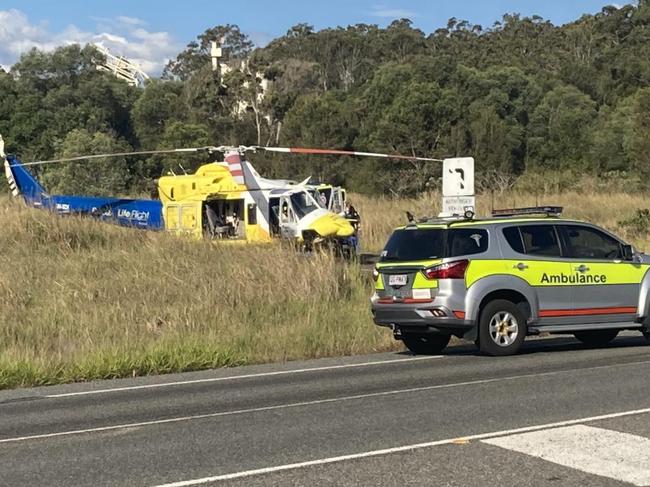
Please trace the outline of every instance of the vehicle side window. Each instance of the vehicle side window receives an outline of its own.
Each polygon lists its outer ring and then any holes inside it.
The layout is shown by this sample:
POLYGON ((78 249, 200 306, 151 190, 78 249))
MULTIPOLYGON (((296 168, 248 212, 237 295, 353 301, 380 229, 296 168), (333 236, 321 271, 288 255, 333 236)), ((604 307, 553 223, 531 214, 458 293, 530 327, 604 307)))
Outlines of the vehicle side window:
POLYGON ((516 252, 521 253, 525 253, 523 242, 520 232, 518 227, 512 226, 514 227, 507 227, 503 229, 503 233, 509 246, 516 252))
POLYGON ((561 252, 559 242, 553 225, 528 225, 519 227, 521 234, 526 254, 542 256, 561 257, 561 252))
POLYGON ((452 229, 449 233, 449 257, 453 257, 483 253, 488 249, 488 234, 486 230, 482 229, 452 229))
POLYGON ((577 225, 563 225, 559 227, 563 230, 567 242, 569 257, 580 259, 596 259, 607 260, 622 259, 621 245, 619 241, 603 232, 594 228, 577 225))

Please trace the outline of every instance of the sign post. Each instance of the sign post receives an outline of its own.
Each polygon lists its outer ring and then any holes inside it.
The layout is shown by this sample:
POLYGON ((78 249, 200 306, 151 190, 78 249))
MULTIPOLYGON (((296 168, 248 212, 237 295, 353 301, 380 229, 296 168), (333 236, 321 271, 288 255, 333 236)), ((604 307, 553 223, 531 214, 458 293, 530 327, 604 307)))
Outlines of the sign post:
POLYGON ((470 157, 463 158, 451 158, 443 160, 443 192, 441 217, 459 216, 464 214, 468 210, 475 211, 474 166, 474 159, 470 157))

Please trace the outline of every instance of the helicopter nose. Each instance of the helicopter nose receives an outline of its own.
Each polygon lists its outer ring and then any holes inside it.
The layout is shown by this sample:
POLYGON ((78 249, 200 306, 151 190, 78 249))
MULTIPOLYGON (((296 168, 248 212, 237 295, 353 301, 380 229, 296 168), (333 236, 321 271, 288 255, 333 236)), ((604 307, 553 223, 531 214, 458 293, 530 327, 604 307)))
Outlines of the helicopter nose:
POLYGON ((313 229, 322 237, 348 237, 354 235, 354 229, 350 222, 338 215, 330 214, 331 215, 326 215, 318 219, 313 225, 313 229))
POLYGON ((339 217, 341 221, 339 223, 339 227, 337 232, 337 236, 340 237, 349 237, 353 235, 355 230, 351 223, 343 218, 339 217))

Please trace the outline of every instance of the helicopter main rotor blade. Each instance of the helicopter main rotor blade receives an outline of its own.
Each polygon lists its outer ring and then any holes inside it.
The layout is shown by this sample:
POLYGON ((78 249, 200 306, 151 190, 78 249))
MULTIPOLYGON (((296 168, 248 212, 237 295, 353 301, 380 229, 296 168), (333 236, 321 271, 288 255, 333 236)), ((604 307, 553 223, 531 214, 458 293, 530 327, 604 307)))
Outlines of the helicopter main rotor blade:
POLYGON ((148 155, 182 153, 195 153, 203 151, 210 153, 217 152, 239 151, 241 153, 262 150, 270 152, 316 155, 331 155, 365 157, 371 157, 398 160, 413 161, 436 162, 444 162, 440 159, 393 154, 331 149, 303 148, 265 147, 261 146, 207 146, 205 147, 184 148, 172 149, 110 153, 80 156, 50 160, 44 160, 22 163, 21 166, 31 166, 88 160, 117 157, 148 155))
POLYGON ((24 163, 21 163, 22 166, 30 166, 77 161, 104 158, 119 157, 139 155, 152 155, 159 154, 182 153, 191 153, 203 151, 211 151, 217 148, 209 147, 201 147, 199 148, 186 148, 162 150, 142 151, 133 151, 129 152, 113 153, 90 155, 81 156, 51 160, 36 161, 24 163))
POLYGON ((271 152, 303 154, 332 155, 338 155, 364 157, 373 157, 400 160, 415 161, 444 162, 440 159, 395 154, 391 154, 342 150, 322 149, 300 148, 261 147, 255 148, 271 152))

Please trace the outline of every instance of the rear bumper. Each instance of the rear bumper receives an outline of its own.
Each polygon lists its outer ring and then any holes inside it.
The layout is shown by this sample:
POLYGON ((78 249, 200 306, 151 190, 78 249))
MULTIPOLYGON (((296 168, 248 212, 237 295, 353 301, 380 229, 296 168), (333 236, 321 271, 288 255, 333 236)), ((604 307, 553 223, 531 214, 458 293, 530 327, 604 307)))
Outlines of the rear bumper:
POLYGON ((397 303, 386 304, 373 302, 371 307, 374 323, 379 326, 394 328, 398 327, 403 332, 416 332, 420 333, 435 332, 446 332, 460 336, 474 327, 475 323, 465 319, 461 316, 457 316, 460 312, 451 310, 443 306, 436 305, 432 303, 422 304, 397 303))

